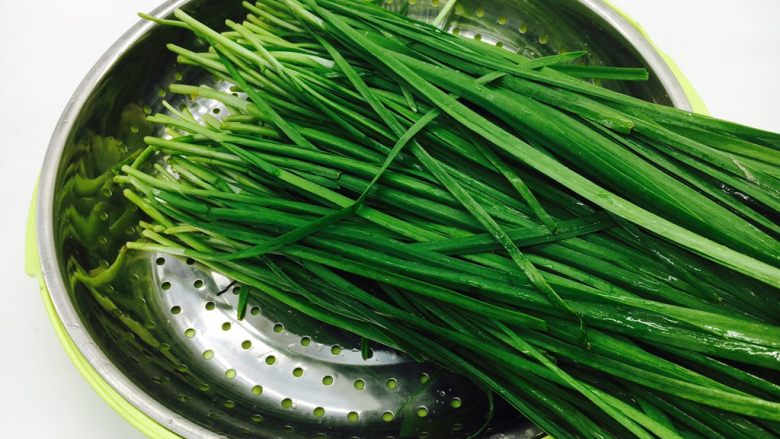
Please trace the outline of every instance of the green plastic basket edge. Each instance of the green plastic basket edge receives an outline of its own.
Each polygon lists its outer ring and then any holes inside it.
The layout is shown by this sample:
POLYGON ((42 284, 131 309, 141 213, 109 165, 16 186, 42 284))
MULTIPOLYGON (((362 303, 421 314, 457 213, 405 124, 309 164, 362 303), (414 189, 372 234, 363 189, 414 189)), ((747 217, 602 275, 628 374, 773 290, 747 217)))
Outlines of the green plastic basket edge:
MULTIPOLYGON (((68 334, 54 307, 42 275, 40 258, 38 253, 36 220, 37 188, 37 183, 29 210, 26 237, 25 271, 29 276, 37 278, 45 308, 51 321, 55 332, 69 358, 79 372, 95 391, 113 410, 147 437, 155 439, 174 439, 179 437, 144 413, 127 401, 109 384, 102 377, 92 366, 83 355, 68 334)), ((682 86, 695 112, 706 114, 707 108, 700 96, 674 60, 656 46, 645 30, 634 20, 610 2, 605 0, 607 4, 619 13, 637 29, 653 46, 660 54, 682 86)))

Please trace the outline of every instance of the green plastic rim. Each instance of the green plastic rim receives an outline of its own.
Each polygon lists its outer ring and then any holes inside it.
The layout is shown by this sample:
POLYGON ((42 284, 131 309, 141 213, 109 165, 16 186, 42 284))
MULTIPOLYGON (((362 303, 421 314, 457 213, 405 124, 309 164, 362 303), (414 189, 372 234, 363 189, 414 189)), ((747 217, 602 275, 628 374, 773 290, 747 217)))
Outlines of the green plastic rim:
MULTIPOLYGON (((126 400, 109 384, 100 375, 83 355, 68 334, 54 307, 51 297, 45 285, 41 269, 41 263, 38 252, 36 226, 37 184, 29 210, 26 237, 25 270, 29 276, 37 278, 43 303, 55 332, 71 362, 94 390, 113 410, 143 434, 152 439, 175 439, 180 437, 151 418, 126 400)), ((608 5, 622 16, 636 28, 662 57, 681 85, 694 112, 708 114, 706 106, 699 95, 674 60, 656 46, 645 30, 634 20, 628 16, 610 2, 605 0, 608 5)))

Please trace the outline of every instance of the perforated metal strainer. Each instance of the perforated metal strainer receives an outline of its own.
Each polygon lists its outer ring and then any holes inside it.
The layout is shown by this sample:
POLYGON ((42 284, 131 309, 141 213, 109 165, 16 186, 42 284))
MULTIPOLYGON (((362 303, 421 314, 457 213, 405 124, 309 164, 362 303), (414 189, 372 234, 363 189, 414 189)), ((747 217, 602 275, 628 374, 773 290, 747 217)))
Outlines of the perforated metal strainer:
MULTIPOLYGON (((37 228, 43 276, 58 314, 74 343, 99 375, 131 405, 169 430, 184 437, 262 437, 305 438, 466 437, 486 422, 487 397, 470 381, 429 364, 418 364, 398 352, 375 345, 370 359, 362 359, 357 338, 319 323, 272 301, 251 299, 245 320, 236 320, 238 295, 229 278, 191 262, 162 254, 129 253, 110 285, 93 288, 75 280, 76 273, 111 264, 121 244, 138 233, 134 226, 140 219, 111 182, 112 168, 143 146, 142 138, 155 130, 144 121, 145 115, 160 110, 162 98, 189 107, 194 114, 219 112, 204 101, 187 102, 166 96, 166 86, 173 82, 208 82, 201 72, 178 65, 164 44, 197 45, 191 34, 142 22, 132 29, 100 60, 76 92, 53 136, 41 176, 37 228)), ((452 11, 443 28, 532 56, 575 50, 589 51, 586 63, 646 67, 651 71, 651 82, 628 85, 608 84, 649 100, 688 108, 687 97, 666 64, 639 32, 600 0, 462 0, 452 11)), ((153 14, 165 18, 176 6, 218 29, 225 18, 238 19, 243 15, 239 1, 192 0, 167 2, 153 14)), ((538 431, 509 410, 498 408, 487 435, 506 438, 534 437, 538 431)), ((443 6, 434 0, 409 1, 409 14, 423 20, 432 20, 443 6)), ((401 0, 392 0, 387 7, 398 8, 401 0)))

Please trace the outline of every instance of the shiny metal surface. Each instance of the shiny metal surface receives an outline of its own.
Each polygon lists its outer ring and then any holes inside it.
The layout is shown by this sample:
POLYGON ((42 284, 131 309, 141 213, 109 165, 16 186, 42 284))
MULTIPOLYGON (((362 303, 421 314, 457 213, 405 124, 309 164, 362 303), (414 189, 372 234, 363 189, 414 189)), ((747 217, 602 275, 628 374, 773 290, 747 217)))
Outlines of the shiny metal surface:
MULTIPOLYGON (((164 44, 173 41, 185 46, 196 44, 186 32, 139 22, 103 56, 75 92, 54 132, 41 175, 38 214, 39 249, 45 280, 58 313, 75 343, 103 378, 131 403, 162 424, 184 437, 460 437, 476 430, 483 422, 486 407, 484 395, 469 381, 428 365, 418 364, 391 350, 376 346, 373 357, 363 361, 356 340, 269 301, 250 303, 251 311, 243 321, 235 320, 236 294, 216 295, 231 282, 217 273, 165 255, 131 254, 116 278, 108 287, 89 288, 75 281, 73 273, 110 265, 123 242, 138 232, 133 226, 139 219, 110 180, 111 168, 142 146, 142 137, 155 129, 144 121, 145 114, 159 111, 169 83, 206 81, 202 74, 177 65, 164 44)), ((683 91, 657 53, 630 24, 599 0, 463 0, 452 10, 443 28, 535 56, 566 50, 588 50, 588 63, 648 67, 653 78, 648 83, 628 85, 624 90, 649 100, 688 108, 683 91)), ((239 1, 169 1, 152 14, 163 18, 179 5, 197 18, 218 27, 225 18, 241 17, 239 1)), ((486 437, 527 438, 537 431, 501 409, 486 437)), ((417 0, 408 13, 430 21, 442 5, 432 0, 417 0)), ((188 105, 195 114, 211 111, 207 104, 171 99, 175 105, 188 105)), ((604 84, 618 89, 623 84, 604 84)))
MULTIPOLYGON (((383 437, 396 434, 403 428, 418 435, 426 432, 478 428, 485 411, 485 397, 460 377, 441 372, 429 365, 419 364, 391 350, 376 346, 371 359, 363 360, 359 350, 359 340, 301 315, 271 301, 251 301, 244 321, 236 321, 237 288, 230 285, 230 280, 214 271, 162 254, 141 254, 130 260, 126 272, 151 274, 149 279, 132 278, 130 290, 136 303, 144 303, 143 325, 155 339, 168 341, 163 350, 175 360, 174 376, 179 374, 188 387, 179 390, 187 403, 197 407, 202 417, 219 422, 223 417, 236 430, 262 437, 275 437, 284 433, 312 437, 320 433, 333 437, 383 437), (197 404, 198 395, 206 395, 211 404, 197 404), (426 410, 426 416, 420 418, 418 410, 426 410)), ((167 384, 173 383, 169 373, 159 378, 167 384)))

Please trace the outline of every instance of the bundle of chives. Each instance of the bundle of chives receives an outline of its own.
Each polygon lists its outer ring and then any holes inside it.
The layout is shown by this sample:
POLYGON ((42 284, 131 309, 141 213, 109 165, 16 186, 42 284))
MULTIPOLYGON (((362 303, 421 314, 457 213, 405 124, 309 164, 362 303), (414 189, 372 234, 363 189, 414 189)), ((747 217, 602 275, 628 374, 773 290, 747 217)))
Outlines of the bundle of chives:
POLYGON ((780 433, 780 332, 776 294, 780 281, 777 215, 780 198, 780 135, 648 103, 581 81, 582 76, 643 79, 635 70, 570 68, 565 63, 583 54, 569 54, 531 60, 482 43, 459 38, 370 4, 348 0, 267 0, 245 5, 250 13, 244 23, 227 22, 228 32, 218 33, 179 10, 166 24, 187 28, 211 44, 203 54, 171 45, 182 63, 197 65, 246 94, 246 98, 205 86, 172 85, 171 92, 218 101, 229 110, 220 120, 168 107, 169 113, 150 116, 149 121, 166 126, 171 136, 146 138, 149 148, 117 177, 127 198, 149 216, 140 241, 128 243, 129 249, 166 252, 196 259, 260 293, 337 327, 464 374, 485 385, 554 437, 771 437, 780 433), (152 158, 166 162, 166 167, 150 165, 152 158))

